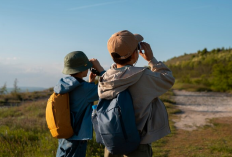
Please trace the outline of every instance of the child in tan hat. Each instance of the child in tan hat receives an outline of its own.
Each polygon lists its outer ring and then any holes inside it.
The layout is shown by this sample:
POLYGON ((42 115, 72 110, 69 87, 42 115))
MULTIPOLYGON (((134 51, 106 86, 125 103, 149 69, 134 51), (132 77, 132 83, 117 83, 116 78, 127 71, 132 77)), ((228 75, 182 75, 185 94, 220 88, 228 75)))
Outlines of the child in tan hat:
POLYGON ((54 88, 54 93, 60 94, 69 93, 70 108, 72 123, 72 127, 74 131, 74 135, 68 139, 59 139, 59 145, 57 151, 56 157, 85 157, 87 145, 87 140, 92 139, 93 131, 91 119, 92 108, 93 102, 99 99, 97 91, 98 87, 94 82, 96 75, 91 72, 89 76, 89 83, 82 79, 88 75, 88 71, 91 67, 96 69, 100 73, 100 77, 105 71, 100 64, 97 59, 88 59, 86 55, 81 51, 75 51, 66 55, 64 59, 64 66, 63 73, 70 76, 62 77, 54 88))
MULTIPOLYGON (((135 157, 152 157, 152 152, 151 143, 169 134, 170 130, 168 120, 168 115, 165 107, 161 100, 157 97, 168 91, 173 85, 175 80, 171 72, 162 62, 158 62, 154 56, 151 48, 149 44, 145 42, 142 42, 143 38, 141 35, 132 33, 126 30, 115 33, 112 35, 107 44, 108 50, 115 63, 100 79, 98 91, 99 97, 103 99, 112 99, 120 92, 124 91, 125 89, 129 89, 133 102, 137 129, 140 133, 141 137, 141 142, 138 148, 129 154, 123 154, 120 156, 135 157), (134 67, 133 65, 137 62, 139 55, 143 57, 151 68, 151 70, 143 67, 134 67), (144 54, 141 50, 140 45, 144 51, 144 54)), ((110 152, 105 148, 105 157, 116 156, 109 153, 110 152)))

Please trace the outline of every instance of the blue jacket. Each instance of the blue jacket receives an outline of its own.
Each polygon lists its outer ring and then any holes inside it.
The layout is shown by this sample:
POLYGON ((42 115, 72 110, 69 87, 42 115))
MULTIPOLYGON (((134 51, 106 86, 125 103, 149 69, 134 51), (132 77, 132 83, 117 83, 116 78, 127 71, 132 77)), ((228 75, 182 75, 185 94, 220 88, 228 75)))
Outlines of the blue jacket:
MULTIPOLYGON (((92 108, 93 102, 98 100, 99 99, 98 94, 98 85, 93 84, 95 83, 90 83, 85 81, 81 79, 75 78, 71 76, 67 76, 60 79, 58 83, 54 88, 54 92, 60 94, 68 93, 69 92, 70 105, 70 109, 72 118, 72 124, 75 134, 68 140, 85 140, 92 139, 93 130, 92 125, 91 118, 92 108), (81 117, 83 119, 79 125, 79 128, 76 126, 78 121, 81 117)), ((100 74, 102 75, 105 71, 100 74)))

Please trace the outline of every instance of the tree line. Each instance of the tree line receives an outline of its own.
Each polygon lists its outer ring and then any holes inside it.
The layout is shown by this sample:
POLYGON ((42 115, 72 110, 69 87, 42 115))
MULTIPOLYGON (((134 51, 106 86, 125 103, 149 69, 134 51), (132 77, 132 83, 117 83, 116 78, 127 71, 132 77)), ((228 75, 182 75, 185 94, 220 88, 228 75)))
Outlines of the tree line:
MULTIPOLYGON (((14 81, 13 89, 10 93, 13 95, 18 94, 20 91, 20 89, 17 84, 18 82, 17 77, 14 81)), ((0 89, 0 95, 4 95, 9 93, 7 89, 7 85, 5 82, 4 84, 0 89)))
POLYGON ((27 90, 24 92, 19 88, 17 84, 18 82, 17 78, 16 80, 15 78, 13 87, 9 92, 7 86, 6 82, 1 88, 0 86, 0 106, 4 105, 8 105, 20 103, 24 101, 33 101, 39 99, 46 99, 52 94, 53 90, 53 88, 49 88, 42 91, 36 91, 30 92, 27 90))

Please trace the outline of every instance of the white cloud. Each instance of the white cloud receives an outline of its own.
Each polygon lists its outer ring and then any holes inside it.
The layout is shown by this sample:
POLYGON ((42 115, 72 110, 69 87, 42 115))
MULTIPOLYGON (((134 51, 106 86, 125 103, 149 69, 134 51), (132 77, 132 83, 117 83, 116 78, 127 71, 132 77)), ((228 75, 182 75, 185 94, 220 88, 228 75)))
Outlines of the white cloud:
POLYGON ((15 57, 5 57, 7 58, 0 57, 0 63, 5 64, 10 64, 15 63, 21 60, 19 59, 21 58, 15 57))
POLYGON ((30 64, 22 63, 13 64, 15 63, 2 64, 0 61, 0 72, 1 70, 0 79, 0 86, 1 86, 5 83, 7 83, 8 88, 9 87, 13 86, 13 81, 17 78, 19 87, 20 86, 37 87, 51 87, 55 85, 55 84, 59 79, 60 78, 64 76, 61 72, 62 70, 63 65, 61 64, 54 63, 38 65, 34 64, 35 65, 30 64))

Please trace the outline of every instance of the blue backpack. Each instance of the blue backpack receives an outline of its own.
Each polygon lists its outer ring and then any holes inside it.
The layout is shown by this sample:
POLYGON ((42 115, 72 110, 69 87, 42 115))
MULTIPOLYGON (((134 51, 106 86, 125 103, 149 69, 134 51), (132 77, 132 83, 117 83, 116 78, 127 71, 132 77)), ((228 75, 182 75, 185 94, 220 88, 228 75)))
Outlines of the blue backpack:
POLYGON ((140 136, 136 126, 134 111, 132 99, 128 89, 121 92, 114 98, 110 100, 104 99, 100 99, 97 108, 97 113, 92 116, 92 121, 93 125, 96 135, 96 139, 97 143, 103 144, 108 150, 111 154, 119 155, 123 154, 127 154, 135 150, 139 146, 140 142, 140 136))

